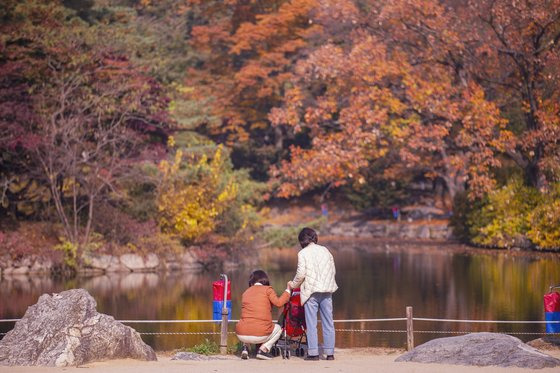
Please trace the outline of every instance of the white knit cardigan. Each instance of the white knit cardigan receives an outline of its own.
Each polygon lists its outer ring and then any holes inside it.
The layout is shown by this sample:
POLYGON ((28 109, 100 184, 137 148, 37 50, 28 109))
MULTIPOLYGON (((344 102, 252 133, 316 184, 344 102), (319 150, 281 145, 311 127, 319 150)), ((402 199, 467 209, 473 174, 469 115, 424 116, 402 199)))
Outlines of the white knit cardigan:
POLYGON ((336 271, 333 256, 326 247, 312 243, 299 251, 298 256, 298 265, 296 274, 292 282, 294 288, 301 287, 300 297, 302 306, 314 292, 325 292, 334 293, 338 288, 335 279, 336 271))

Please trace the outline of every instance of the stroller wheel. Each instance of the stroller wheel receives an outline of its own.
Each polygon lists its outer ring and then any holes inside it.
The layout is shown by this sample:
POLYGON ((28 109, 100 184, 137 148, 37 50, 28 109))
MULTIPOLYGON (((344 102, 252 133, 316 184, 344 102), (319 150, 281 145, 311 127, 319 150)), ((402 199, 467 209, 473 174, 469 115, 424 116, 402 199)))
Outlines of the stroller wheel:
POLYGON ((303 347, 301 347, 297 349, 298 350, 295 350, 299 352, 299 356, 303 357, 305 355, 305 351, 304 351, 303 347))
POLYGON ((288 359, 290 358, 290 350, 288 349, 286 349, 284 355, 285 358, 288 359))
POLYGON ((280 351, 279 347, 275 346, 274 345, 271 349, 270 354, 271 352, 272 356, 279 356, 280 352, 279 349, 280 351))
POLYGON ((300 349, 298 348, 295 349, 295 354, 297 357, 301 356, 300 351, 300 349))

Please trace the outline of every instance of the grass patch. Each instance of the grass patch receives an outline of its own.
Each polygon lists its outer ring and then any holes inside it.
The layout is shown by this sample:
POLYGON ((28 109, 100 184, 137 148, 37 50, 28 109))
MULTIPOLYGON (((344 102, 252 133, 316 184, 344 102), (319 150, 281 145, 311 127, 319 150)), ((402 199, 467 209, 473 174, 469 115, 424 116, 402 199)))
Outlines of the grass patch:
POLYGON ((191 352, 203 355, 214 355, 219 354, 220 350, 219 349, 219 345, 215 342, 205 338, 204 342, 203 342, 192 347, 187 348, 183 348, 182 351, 191 352))

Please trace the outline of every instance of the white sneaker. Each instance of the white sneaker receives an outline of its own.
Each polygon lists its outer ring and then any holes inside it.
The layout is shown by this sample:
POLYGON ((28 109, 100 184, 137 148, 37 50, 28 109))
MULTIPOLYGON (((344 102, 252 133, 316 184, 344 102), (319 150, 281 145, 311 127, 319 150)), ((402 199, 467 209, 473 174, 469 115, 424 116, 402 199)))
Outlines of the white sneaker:
POLYGON ((243 346, 243 349, 241 353, 241 359, 246 360, 248 359, 248 351, 246 346, 243 346))

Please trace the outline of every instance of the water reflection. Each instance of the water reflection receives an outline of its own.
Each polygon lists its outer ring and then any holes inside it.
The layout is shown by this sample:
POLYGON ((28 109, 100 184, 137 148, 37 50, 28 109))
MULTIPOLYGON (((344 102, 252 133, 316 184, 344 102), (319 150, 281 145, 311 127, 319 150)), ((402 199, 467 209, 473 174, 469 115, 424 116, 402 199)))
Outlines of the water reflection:
MULTIPOLYGON (((380 318, 405 317, 405 306, 413 306, 415 317, 459 319, 524 320, 543 320, 542 296, 551 284, 560 283, 560 259, 558 255, 531 256, 526 254, 477 251, 466 253, 462 247, 451 245, 432 246, 415 243, 406 244, 330 242, 337 266, 337 279, 340 289, 334 296, 335 319, 380 318)), ((20 318, 28 306, 35 303, 40 295, 79 287, 87 289, 97 300, 99 311, 112 315, 118 319, 210 319, 212 315, 211 282, 219 278, 219 272, 158 274, 150 273, 117 274, 61 280, 48 277, 6 277, 0 283, 0 318, 20 318)), ((273 285, 279 293, 295 271, 297 250, 268 250, 261 257, 262 267, 269 273, 273 285)), ((435 323, 415 321, 415 330, 434 331, 489 331, 544 332, 544 325, 435 323)), ((338 332, 337 347, 364 346, 382 346, 401 347, 407 342, 403 333, 382 333, 338 332)), ((146 342, 160 350, 194 345, 207 338, 218 340, 216 335, 191 334, 187 335, 143 336, 146 342)), ((218 324, 136 324, 132 327, 142 332, 219 332, 218 324)), ((233 319, 239 318, 241 293, 246 289, 248 276, 252 268, 227 271, 233 283, 232 295, 233 319)), ((377 329, 405 330, 404 322, 376 322, 355 324, 336 324, 337 329, 377 329)), ((444 335, 417 333, 414 338, 419 343, 444 335)), ((13 325, 0 324, 0 330, 4 332, 13 325)), ((526 340, 537 336, 521 336, 526 340)), ((233 335, 230 342, 235 343, 233 335)))

